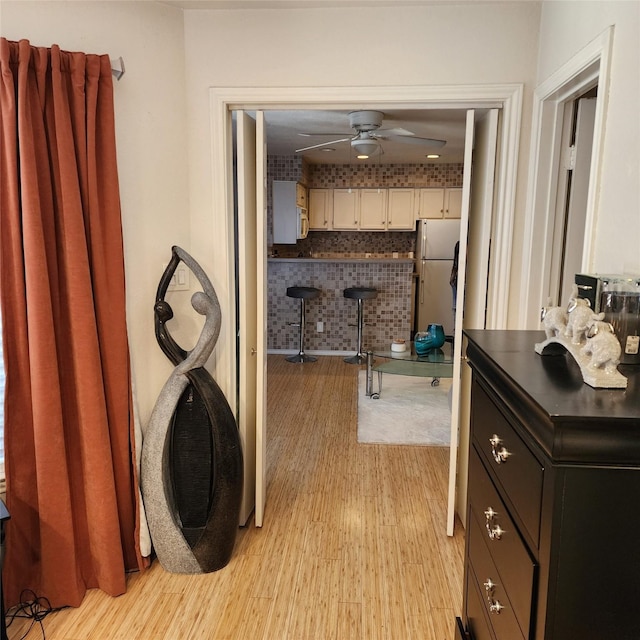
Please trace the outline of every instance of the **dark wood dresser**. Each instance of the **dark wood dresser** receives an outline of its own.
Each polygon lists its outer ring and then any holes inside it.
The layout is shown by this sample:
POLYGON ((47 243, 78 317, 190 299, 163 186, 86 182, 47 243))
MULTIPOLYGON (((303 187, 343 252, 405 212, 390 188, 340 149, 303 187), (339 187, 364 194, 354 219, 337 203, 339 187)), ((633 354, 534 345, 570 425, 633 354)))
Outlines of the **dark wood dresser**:
POLYGON ((619 366, 629 382, 626 390, 595 389, 583 383, 580 371, 570 355, 544 356, 534 353, 534 343, 544 341, 543 331, 467 331, 467 354, 473 373, 471 408, 471 425, 463 615, 457 622, 458 640, 640 640, 640 365, 619 366))

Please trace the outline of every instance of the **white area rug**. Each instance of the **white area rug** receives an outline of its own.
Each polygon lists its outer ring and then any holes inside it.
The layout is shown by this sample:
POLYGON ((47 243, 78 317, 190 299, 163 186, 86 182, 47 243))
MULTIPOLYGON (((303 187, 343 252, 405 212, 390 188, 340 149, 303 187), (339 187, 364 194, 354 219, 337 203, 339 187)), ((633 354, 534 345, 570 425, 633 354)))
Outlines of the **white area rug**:
MULTIPOLYGON (((432 387, 430 378, 383 374, 382 391, 378 400, 366 396, 366 371, 362 369, 359 373, 358 392, 358 442, 366 443, 424 445, 435 446, 450 446, 450 424, 451 416, 449 396, 452 380, 442 378, 439 386, 432 387)), ((373 390, 378 391, 378 375, 373 372, 373 390)))

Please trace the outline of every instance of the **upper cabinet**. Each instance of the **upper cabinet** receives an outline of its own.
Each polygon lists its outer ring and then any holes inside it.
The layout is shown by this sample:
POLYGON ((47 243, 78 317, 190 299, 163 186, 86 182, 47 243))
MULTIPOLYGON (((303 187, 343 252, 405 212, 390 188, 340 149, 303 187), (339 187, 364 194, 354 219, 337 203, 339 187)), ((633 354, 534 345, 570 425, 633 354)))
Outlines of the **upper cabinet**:
POLYGON ((308 209, 308 205, 307 188, 303 184, 296 182, 296 206, 304 209, 308 209))
POLYGON ((415 219, 428 218, 426 219, 461 218, 461 210, 462 188, 437 189, 429 188, 421 188, 416 190, 415 219))
POLYGON ((375 188, 364 188, 360 190, 359 215, 359 230, 385 230, 387 227, 387 189, 375 188))
POLYGON ((332 229, 333 213, 333 190, 325 188, 313 188, 309 190, 309 226, 310 230, 327 230, 332 229))
POLYGON ((341 188, 339 189, 333 189, 333 224, 332 226, 334 230, 356 230, 359 228, 360 198, 360 189, 341 188))
POLYGON ((306 207, 307 198, 306 193, 306 187, 294 181, 278 181, 274 180, 272 184, 273 222, 273 244, 296 244, 297 240, 305 237, 308 230, 308 223, 306 207), (304 208, 300 203, 305 202, 304 208))
POLYGON ((461 218, 462 200, 462 188, 451 188, 446 190, 444 195, 445 199, 444 218, 461 218))
POLYGON ((392 230, 414 230, 416 225, 414 212, 415 210, 415 189, 411 188, 389 188, 388 193, 387 229, 392 230))
POLYGON ((417 218, 460 218, 462 188, 404 188, 313 188, 308 190, 309 229, 315 231, 334 230, 343 231, 347 230, 378 231, 392 230, 401 231, 415 231, 417 218))

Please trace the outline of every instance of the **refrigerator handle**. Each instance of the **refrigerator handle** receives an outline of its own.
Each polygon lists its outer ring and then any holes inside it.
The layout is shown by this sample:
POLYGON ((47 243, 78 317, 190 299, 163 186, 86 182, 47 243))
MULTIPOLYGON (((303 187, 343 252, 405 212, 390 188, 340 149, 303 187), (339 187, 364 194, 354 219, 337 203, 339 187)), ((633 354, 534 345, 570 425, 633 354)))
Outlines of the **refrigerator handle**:
POLYGON ((419 283, 419 302, 421 305, 424 304, 424 263, 421 263, 421 267, 419 277, 420 282, 419 283))

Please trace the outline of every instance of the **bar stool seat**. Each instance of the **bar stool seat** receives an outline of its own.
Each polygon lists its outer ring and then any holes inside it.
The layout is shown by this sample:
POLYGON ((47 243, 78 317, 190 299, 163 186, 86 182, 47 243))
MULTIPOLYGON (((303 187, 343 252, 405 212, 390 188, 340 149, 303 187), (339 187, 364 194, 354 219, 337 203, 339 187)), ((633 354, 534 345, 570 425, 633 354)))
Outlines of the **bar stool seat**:
POLYGON ((300 326, 299 343, 299 353, 286 358, 287 361, 296 363, 309 362, 315 362, 317 358, 307 355, 304 351, 305 320, 306 308, 306 301, 316 298, 320 295, 321 291, 315 287, 295 286, 287 288, 286 293, 287 297, 300 299, 300 323, 291 323, 291 326, 300 326))
POLYGON ((345 298, 357 300, 357 353, 353 356, 344 359, 345 363, 356 364, 361 364, 366 362, 366 354, 362 349, 362 339, 364 322, 363 307, 363 300, 368 299, 373 299, 377 297, 377 289, 368 287, 351 287, 344 289, 343 294, 345 298))

